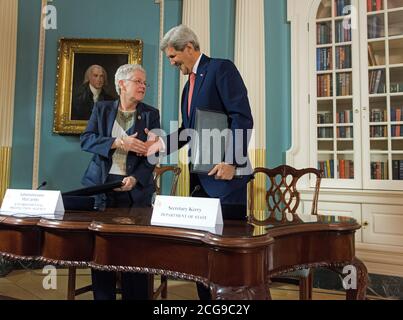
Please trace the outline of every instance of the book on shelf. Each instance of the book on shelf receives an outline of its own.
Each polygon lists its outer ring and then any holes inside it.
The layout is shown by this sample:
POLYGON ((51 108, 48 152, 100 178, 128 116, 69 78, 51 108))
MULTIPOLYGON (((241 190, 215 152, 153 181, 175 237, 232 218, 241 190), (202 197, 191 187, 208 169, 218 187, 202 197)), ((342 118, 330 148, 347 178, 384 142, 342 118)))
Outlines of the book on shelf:
POLYGON ((378 11, 382 10, 382 1, 384 0, 367 0, 367 11, 369 12, 378 11))
POLYGON ((370 114, 370 122, 382 122, 387 121, 387 117, 386 110, 384 109, 372 108, 370 114))
POLYGON ((352 123, 353 121, 353 114, 352 110, 344 110, 346 111, 341 111, 336 113, 336 122, 341 124, 344 123, 352 123))
POLYGON ((390 83, 390 92, 393 93, 403 92, 403 82, 399 83, 390 83))
POLYGON ((377 70, 377 72, 374 88, 374 93, 378 93, 379 91, 380 83, 382 74, 382 70, 377 70))
POLYGON ((331 25, 329 22, 326 22, 322 23, 317 23, 317 44, 328 44, 332 42, 332 30, 331 25))
POLYGON ((331 127, 319 127, 318 130, 318 138, 321 139, 329 139, 333 138, 333 128, 331 127))
POLYGON ((335 0, 335 2, 336 16, 340 16, 345 15, 351 13, 345 9, 347 6, 351 4, 351 0, 335 0))
POLYGON ((387 136, 387 126, 371 126, 370 129, 370 137, 373 138, 386 138, 387 136))
POLYGON ((345 160, 339 160, 339 177, 340 179, 344 179, 345 177, 345 160))
POLYGON ((386 162, 378 161, 374 161, 372 162, 371 163, 371 179, 376 180, 384 180, 388 179, 388 163, 386 162))
POLYGON ((337 162, 339 162, 338 168, 339 172, 339 179, 353 179, 354 177, 354 162, 351 160, 347 160, 341 159, 337 162))
POLYGON ((369 64, 370 66, 374 66, 378 65, 377 60, 376 58, 372 47, 371 44, 368 44, 368 58, 369 64))
POLYGON ((368 39, 372 39, 377 38, 384 37, 385 33, 385 30, 383 18, 382 18, 378 15, 370 15, 372 16, 368 16, 368 39))
POLYGON ((324 111, 318 111, 317 114, 317 123, 320 124, 332 124, 333 122, 333 114, 332 112, 324 111))
POLYGON ((318 169, 323 171, 323 177, 326 178, 334 178, 334 160, 332 159, 330 160, 318 161, 318 169))
POLYGON ((350 73, 340 73, 338 74, 337 75, 337 79, 336 88, 337 96, 348 96, 352 94, 352 74, 350 73))
MULTIPOLYGON (((344 20, 342 21, 337 21, 335 25, 336 31, 335 29, 336 42, 338 43, 347 42, 351 41, 351 29, 345 28, 345 24, 344 20)), ((348 23, 351 24, 351 20, 350 19, 348 23)))
POLYGON ((329 97, 333 95, 332 90, 332 76, 329 74, 325 74, 327 75, 318 75, 317 78, 317 96, 320 97, 329 97))
POLYGON ((375 5, 376 11, 378 11, 382 10, 382 1, 384 0, 375 0, 375 5))
POLYGON ((392 160, 392 179, 395 180, 403 180, 403 160, 392 160))
POLYGON ((402 115, 403 113, 403 107, 393 108, 392 106, 391 111, 391 120, 392 122, 396 122, 403 121, 402 115))
POLYGON ((332 52, 331 48, 317 48, 317 71, 324 71, 331 70, 332 68, 332 52))
POLYGON ((337 139, 338 138, 346 139, 350 138, 354 138, 353 135, 353 128, 351 127, 338 127, 340 128, 336 128, 337 139))
POLYGON ((351 127, 343 127, 345 126, 336 128, 336 132, 337 138, 353 138, 353 128, 351 127))
POLYGON ((354 162, 350 160, 348 162, 348 166, 347 171, 348 169, 347 173, 348 171, 348 179, 353 179, 354 177, 354 162))
POLYGON ((369 75, 369 94, 385 93, 385 81, 384 70, 382 69, 378 69, 376 70, 370 70, 369 75))
POLYGON ((336 48, 336 59, 337 69, 347 69, 351 68, 351 46, 342 46, 336 48))
POLYGON ((394 137, 402 137, 403 135, 403 131, 400 125, 395 125, 391 127, 391 136, 394 137))

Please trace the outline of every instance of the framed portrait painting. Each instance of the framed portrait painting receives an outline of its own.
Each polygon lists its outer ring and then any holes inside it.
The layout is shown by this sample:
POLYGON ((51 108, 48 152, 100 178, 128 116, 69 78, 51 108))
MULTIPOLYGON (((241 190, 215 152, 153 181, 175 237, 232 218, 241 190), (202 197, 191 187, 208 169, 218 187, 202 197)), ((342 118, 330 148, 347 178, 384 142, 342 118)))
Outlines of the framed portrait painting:
POLYGON ((115 73, 119 66, 129 63, 134 64, 142 64, 142 60, 143 44, 141 40, 88 39, 72 39, 62 38, 59 40, 57 70, 57 76, 55 96, 54 121, 53 132, 60 134, 81 134, 85 129, 93 108, 95 102, 103 100, 113 100, 117 99, 117 94, 115 89, 114 78, 115 73))

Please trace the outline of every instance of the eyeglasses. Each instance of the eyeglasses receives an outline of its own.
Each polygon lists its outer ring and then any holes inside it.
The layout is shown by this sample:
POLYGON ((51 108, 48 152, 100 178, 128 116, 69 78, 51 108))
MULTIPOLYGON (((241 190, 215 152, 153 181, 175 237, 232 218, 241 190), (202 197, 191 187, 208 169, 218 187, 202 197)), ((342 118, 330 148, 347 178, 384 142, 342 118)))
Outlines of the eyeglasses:
POLYGON ((124 79, 124 80, 133 82, 137 85, 139 85, 137 86, 143 85, 147 88, 151 87, 150 86, 150 84, 148 82, 139 80, 128 79, 124 79))

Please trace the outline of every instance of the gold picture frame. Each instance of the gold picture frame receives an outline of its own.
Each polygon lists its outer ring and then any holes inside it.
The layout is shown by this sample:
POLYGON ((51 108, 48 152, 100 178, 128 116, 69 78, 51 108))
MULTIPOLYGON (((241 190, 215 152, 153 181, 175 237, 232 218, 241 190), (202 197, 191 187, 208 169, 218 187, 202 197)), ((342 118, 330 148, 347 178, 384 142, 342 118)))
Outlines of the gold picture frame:
POLYGON ((89 83, 87 74, 90 67, 95 65, 103 67, 96 70, 102 70, 105 78, 103 82, 100 97, 105 91, 105 100, 112 100, 117 98, 114 85, 114 74, 119 66, 126 63, 137 64, 142 64, 143 46, 143 42, 137 39, 133 40, 101 39, 75 39, 61 38, 59 41, 58 51, 57 74, 55 95, 54 118, 53 132, 59 134, 80 134, 85 130, 93 104, 87 108, 86 112, 78 114, 77 104, 73 107, 73 102, 79 101, 75 97, 86 90, 90 93, 89 83), (88 87, 83 89, 84 84, 88 87))

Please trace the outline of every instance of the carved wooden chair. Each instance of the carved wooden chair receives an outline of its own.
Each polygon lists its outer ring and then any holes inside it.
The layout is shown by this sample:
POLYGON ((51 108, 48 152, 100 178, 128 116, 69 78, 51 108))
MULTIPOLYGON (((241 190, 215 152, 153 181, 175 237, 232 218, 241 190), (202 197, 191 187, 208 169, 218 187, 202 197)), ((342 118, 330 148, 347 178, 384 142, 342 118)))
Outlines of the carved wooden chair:
MULTIPOLYGON (((300 219, 296 213, 300 203, 300 194, 297 189, 297 184, 300 178, 307 174, 312 174, 316 176, 316 180, 311 212, 312 215, 317 215, 317 210, 318 200, 322 171, 312 168, 300 169, 296 169, 287 165, 281 165, 273 169, 263 168, 255 168, 253 173, 254 179, 252 179, 249 185, 249 190, 250 194, 249 205, 250 210, 249 221, 258 225, 294 223, 298 223, 300 219), (254 185, 254 181, 260 173, 266 175, 268 186, 268 190, 266 190, 264 211, 255 209, 254 185)), ((299 295, 301 300, 308 300, 312 299, 312 293, 313 277, 310 269, 304 269, 284 274, 280 277, 272 278, 271 281, 293 283, 299 284, 299 295)))
MULTIPOLYGON (((163 166, 161 167, 156 167, 154 171, 154 180, 156 192, 157 196, 161 194, 161 177, 166 173, 171 172, 172 174, 170 193, 171 197, 176 195, 177 186, 181 170, 179 167, 173 166, 163 166)), ((168 281, 167 276, 161 275, 161 280, 159 285, 156 289, 152 291, 152 299, 157 299, 160 294, 162 299, 167 299, 167 287, 168 281)), ((154 284, 154 276, 150 275, 149 279, 150 287, 153 288, 154 284)))
MULTIPOLYGON (((175 195, 178 181, 181 170, 179 167, 169 166, 162 167, 155 167, 153 174, 154 174, 154 180, 156 191, 156 195, 161 193, 160 181, 161 177, 164 173, 171 172, 173 173, 172 181, 171 186, 170 195, 175 195)), ((67 300, 74 300, 76 296, 93 290, 91 285, 76 289, 76 267, 69 267, 68 272, 68 279, 67 300)), ((150 290, 150 295, 153 299, 157 298, 161 294, 162 299, 167 297, 167 279, 165 276, 161 276, 161 283, 159 287, 155 290, 150 290)), ((119 272, 117 275, 117 292, 119 293, 121 290, 121 275, 119 272)), ((153 287, 154 277, 150 275, 150 283, 152 289, 153 287)))

